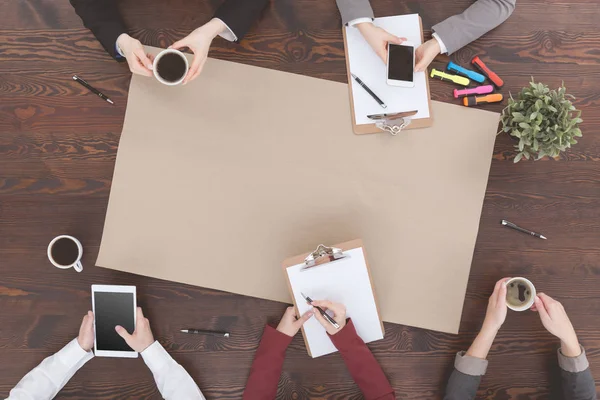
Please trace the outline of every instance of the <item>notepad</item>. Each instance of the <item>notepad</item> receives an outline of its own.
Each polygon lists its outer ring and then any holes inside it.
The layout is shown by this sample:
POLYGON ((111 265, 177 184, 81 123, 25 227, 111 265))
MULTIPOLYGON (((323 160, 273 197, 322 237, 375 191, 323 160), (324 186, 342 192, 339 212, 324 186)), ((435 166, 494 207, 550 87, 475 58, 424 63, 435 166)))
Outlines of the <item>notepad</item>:
MULTIPOLYGON (((308 296, 313 300, 327 300, 346 305, 347 318, 351 318, 359 336, 367 343, 384 338, 384 334, 374 295, 364 254, 362 248, 356 248, 344 252, 345 258, 306 269, 304 263, 295 265, 286 269, 294 299, 300 313, 303 314, 311 309, 302 296, 301 292, 308 296)), ((303 331, 310 355, 314 358, 333 353, 337 351, 325 330, 313 316, 303 325, 303 331)))
MULTIPOLYGON (((383 109, 372 97, 352 79, 355 125, 373 124, 372 120, 368 119, 366 115, 419 110, 412 120, 430 118, 429 97, 427 87, 427 78, 425 72, 414 72, 415 87, 410 88, 398 87, 388 85, 386 79, 386 66, 365 40, 357 28, 349 26, 345 27, 348 57, 348 64, 351 72, 358 76, 370 89, 386 103, 387 108, 383 109)), ((374 24, 399 37, 404 37, 417 48, 422 42, 421 26, 418 14, 374 18, 374 24)))

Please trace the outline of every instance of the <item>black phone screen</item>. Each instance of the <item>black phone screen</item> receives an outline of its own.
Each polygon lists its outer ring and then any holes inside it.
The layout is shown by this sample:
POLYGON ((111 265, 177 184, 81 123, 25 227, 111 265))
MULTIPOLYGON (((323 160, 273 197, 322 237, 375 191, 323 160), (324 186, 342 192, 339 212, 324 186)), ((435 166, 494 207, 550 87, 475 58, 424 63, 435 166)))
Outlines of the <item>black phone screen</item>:
POLYGON ((96 343, 97 350, 114 351, 133 351, 119 335, 115 330, 115 326, 119 325, 126 329, 132 335, 134 331, 134 320, 135 316, 134 303, 134 293, 127 293, 94 292, 96 343))
POLYGON ((388 44, 389 47, 388 52, 388 80, 394 80, 407 81, 412 82, 413 80, 414 48, 411 46, 407 46, 388 44))

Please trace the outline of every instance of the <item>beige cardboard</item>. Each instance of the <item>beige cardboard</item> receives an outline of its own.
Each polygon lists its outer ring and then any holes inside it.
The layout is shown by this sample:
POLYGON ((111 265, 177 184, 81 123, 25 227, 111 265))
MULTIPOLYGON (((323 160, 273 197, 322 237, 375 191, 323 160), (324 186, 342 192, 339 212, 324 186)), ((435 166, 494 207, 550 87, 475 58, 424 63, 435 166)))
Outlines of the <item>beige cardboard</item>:
POLYGON ((457 334, 490 165, 499 114, 432 101, 436 121, 433 127, 407 131, 395 137, 385 134, 356 136, 352 132, 347 85, 318 79, 209 58, 200 77, 186 86, 166 87, 152 78, 132 76, 127 111, 120 143, 98 262, 98 266, 283 302, 291 301, 281 266, 283 259, 312 250, 320 243, 331 244, 362 237, 368 255, 383 320, 457 334))

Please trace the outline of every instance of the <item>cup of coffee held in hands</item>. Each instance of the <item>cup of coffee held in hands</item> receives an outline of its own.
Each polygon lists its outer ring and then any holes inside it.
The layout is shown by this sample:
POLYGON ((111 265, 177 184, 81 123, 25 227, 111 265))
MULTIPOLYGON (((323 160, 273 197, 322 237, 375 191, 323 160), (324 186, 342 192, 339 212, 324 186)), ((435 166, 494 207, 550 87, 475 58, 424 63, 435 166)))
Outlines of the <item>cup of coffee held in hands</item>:
POLYGON ((534 304, 536 295, 536 290, 532 282, 525 278, 521 277, 510 278, 506 283, 507 290, 506 297, 506 302, 509 309, 516 311, 524 311, 529 309, 534 304))
POLYGON ((189 64, 187 59, 183 53, 175 49, 165 49, 156 56, 153 63, 153 69, 154 75, 158 81, 166 85, 172 86, 180 84, 184 79, 189 69, 189 64))
POLYGON ((50 243, 47 250, 47 254, 50 261, 56 268, 67 269, 73 267, 77 272, 81 272, 83 268, 81 261, 83 250, 82 244, 74 237, 67 235, 60 235, 53 239, 50 243))

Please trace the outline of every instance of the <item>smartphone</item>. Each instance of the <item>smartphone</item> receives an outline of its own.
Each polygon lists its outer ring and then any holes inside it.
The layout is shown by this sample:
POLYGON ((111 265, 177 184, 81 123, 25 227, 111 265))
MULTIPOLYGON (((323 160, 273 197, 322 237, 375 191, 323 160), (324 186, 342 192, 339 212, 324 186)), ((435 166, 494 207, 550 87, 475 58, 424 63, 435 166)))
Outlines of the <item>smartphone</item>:
POLYGON ((136 325, 136 286, 101 285, 92 285, 92 305, 94 316, 94 332, 95 336, 94 345, 95 356, 133 358, 138 358, 138 353, 128 346, 115 330, 115 326, 119 325, 126 329, 132 335, 136 325))
POLYGON ((404 87, 414 87, 415 46, 409 42, 403 42, 401 45, 388 43, 387 81, 388 85, 404 87))

